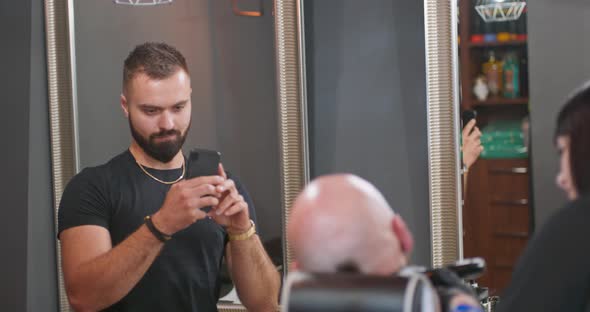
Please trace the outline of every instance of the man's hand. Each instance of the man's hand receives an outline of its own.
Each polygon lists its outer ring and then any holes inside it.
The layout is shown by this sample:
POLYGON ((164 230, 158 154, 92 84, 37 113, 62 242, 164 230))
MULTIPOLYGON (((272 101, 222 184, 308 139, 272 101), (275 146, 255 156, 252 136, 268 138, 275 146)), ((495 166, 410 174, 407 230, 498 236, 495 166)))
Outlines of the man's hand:
POLYGON ((219 175, 223 177, 226 181, 216 186, 215 190, 219 197, 219 202, 217 205, 213 205, 213 209, 207 214, 217 223, 226 227, 228 233, 233 234, 239 234, 247 231, 251 226, 249 214, 248 205, 244 199, 239 193, 233 180, 228 179, 223 167, 221 163, 219 166, 219 175))
POLYGON ((463 156, 463 162, 467 168, 470 168, 476 161, 483 150, 483 146, 481 146, 481 139, 480 141, 481 134, 480 130, 476 126, 476 120, 472 119, 464 128, 462 132, 462 141, 463 145, 461 149, 463 156))
POLYGON ((162 206, 159 211, 152 216, 152 220, 156 228, 165 234, 171 235, 189 226, 198 220, 205 218, 207 215, 201 208, 218 205, 220 201, 218 192, 216 186, 224 184, 225 178, 221 176, 205 176, 181 181, 173 185, 168 192, 162 206))

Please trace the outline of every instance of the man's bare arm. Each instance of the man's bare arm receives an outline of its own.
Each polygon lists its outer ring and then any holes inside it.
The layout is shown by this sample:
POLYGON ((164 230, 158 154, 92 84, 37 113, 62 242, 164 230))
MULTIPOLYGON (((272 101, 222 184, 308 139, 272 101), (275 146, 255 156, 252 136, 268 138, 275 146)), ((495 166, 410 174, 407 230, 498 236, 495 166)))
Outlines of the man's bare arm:
POLYGON ((266 252, 258 236, 259 235, 255 235, 249 239, 237 241, 231 241, 226 248, 226 257, 231 275, 241 301, 249 311, 278 311, 278 297, 280 289, 280 276, 266 252))
MULTIPOLYGON (((280 285, 280 276, 263 247, 257 234, 243 240, 230 240, 225 253, 229 269, 240 299, 249 311, 278 311, 278 297, 280 285)), ((250 219, 248 205, 243 196, 238 192, 235 182, 228 178, 225 182, 215 187, 220 194, 220 204, 214 207, 208 214, 219 224, 225 226, 229 235, 243 234, 248 232, 252 225, 250 219)), ((220 163, 219 174, 224 177, 228 177, 220 163)))
POLYGON ((65 230, 61 233, 62 263, 67 294, 71 305, 77 311, 95 311, 103 309, 119 301, 133 288, 145 273, 164 245, 143 225, 135 232, 114 248, 111 248, 111 239, 108 230, 100 226, 86 225, 65 230))

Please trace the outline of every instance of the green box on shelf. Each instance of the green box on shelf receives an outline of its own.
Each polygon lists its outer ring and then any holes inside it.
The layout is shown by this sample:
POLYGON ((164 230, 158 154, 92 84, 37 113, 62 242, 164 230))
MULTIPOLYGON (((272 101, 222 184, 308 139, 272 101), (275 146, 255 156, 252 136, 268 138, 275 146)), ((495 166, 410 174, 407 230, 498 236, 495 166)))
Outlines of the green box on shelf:
POLYGON ((484 148, 480 156, 483 159, 516 158, 528 158, 528 152, 524 142, 522 130, 520 121, 501 120, 492 122, 482 129, 481 143, 484 148))

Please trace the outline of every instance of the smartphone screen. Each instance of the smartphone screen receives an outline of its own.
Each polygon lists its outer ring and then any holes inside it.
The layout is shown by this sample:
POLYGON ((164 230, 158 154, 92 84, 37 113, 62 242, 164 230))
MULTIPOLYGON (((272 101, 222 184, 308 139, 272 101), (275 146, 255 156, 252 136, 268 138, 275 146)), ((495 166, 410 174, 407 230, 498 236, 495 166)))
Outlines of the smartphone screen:
POLYGON ((476 118, 477 114, 478 113, 474 110, 467 110, 462 113, 462 128, 464 128, 471 120, 476 118))

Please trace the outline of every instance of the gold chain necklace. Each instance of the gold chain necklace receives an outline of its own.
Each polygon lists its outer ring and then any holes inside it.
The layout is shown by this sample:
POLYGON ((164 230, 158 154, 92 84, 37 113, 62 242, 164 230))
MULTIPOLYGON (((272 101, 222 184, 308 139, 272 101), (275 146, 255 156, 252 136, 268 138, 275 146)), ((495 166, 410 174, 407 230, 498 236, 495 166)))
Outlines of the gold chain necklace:
POLYGON ((183 161, 182 168, 182 173, 176 180, 172 181, 164 181, 160 179, 159 179, 151 174, 137 161, 136 162, 143 172, 150 177, 160 183, 168 185, 174 184, 178 182, 184 178, 185 172, 185 161, 183 161))

